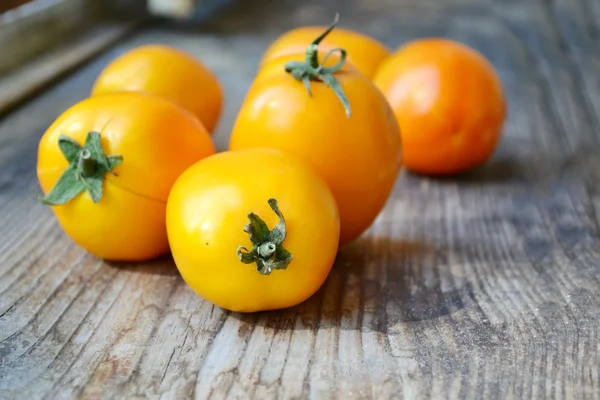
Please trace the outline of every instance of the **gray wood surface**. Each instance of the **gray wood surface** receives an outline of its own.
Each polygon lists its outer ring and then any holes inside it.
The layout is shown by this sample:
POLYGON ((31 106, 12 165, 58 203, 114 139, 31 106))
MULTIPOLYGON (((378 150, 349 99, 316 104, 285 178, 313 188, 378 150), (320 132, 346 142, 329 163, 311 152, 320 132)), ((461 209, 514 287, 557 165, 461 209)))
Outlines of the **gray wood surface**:
POLYGON ((30 62, 25 63, 15 70, 0 76, 0 114, 5 113, 22 102, 70 71, 80 66, 103 50, 110 47, 133 30, 140 23, 130 22, 108 23, 97 24, 73 41, 69 41, 65 46, 59 46, 30 62))
POLYGON ((594 0, 427 1, 411 0, 284 1, 244 1, 195 30, 148 29, 135 35, 0 121, 0 398, 70 398, 328 398, 585 399, 600 398, 600 166, 600 3, 594 0), (458 178, 439 180, 402 173, 387 207, 367 234, 341 252, 325 287, 303 305, 283 311, 245 315, 226 312, 199 299, 187 288, 168 257, 147 264, 113 264, 100 261, 73 245, 60 229, 49 210, 35 202, 39 190, 35 179, 36 145, 41 134, 59 113, 87 95, 95 76, 113 57, 136 45, 155 41, 174 45, 197 55, 219 74, 228 102, 215 139, 219 148, 225 149, 229 131, 263 49, 282 31, 301 24, 328 23, 339 9, 344 26, 364 31, 394 47, 416 37, 438 35, 458 39, 481 50, 498 68, 509 98, 509 115, 503 140, 492 160, 480 170, 458 178))
POLYGON ((101 0, 44 0, 40 1, 22 0, 0 0, 0 47, 2 51, 2 57, 0 57, 0 76, 19 69, 20 67, 38 57, 42 53, 52 50, 56 45, 67 38, 79 35, 93 22, 97 22, 101 13, 101 0))

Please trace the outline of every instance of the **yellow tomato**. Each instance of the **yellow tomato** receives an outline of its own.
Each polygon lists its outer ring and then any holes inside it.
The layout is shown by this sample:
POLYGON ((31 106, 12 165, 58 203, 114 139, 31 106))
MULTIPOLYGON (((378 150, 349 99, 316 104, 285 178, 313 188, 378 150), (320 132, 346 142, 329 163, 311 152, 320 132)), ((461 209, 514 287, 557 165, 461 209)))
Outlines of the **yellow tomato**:
POLYGON ((169 251, 165 223, 165 210, 168 194, 178 175, 195 162, 215 152, 209 136, 202 124, 189 112, 162 98, 148 94, 123 92, 89 98, 73 106, 58 118, 45 133, 39 142, 37 173, 42 190, 46 196, 41 200, 50 205, 63 229, 76 243, 98 257, 111 260, 141 260, 153 258, 169 251))
POLYGON ((195 58, 180 50, 162 45, 146 45, 134 49, 117 58, 104 69, 94 84, 92 95, 102 94, 121 91, 145 91, 164 97, 187 109, 198 117, 208 131, 212 132, 218 121, 222 109, 223 95, 220 85, 215 75, 203 64, 195 58))
MULTIPOLYGON (((328 64, 326 69, 318 69, 318 65, 304 65, 305 56, 296 54, 277 58, 264 66, 253 83, 235 122, 230 143, 230 150, 264 147, 277 149, 299 156, 310 164, 327 182, 337 202, 341 218, 341 245, 345 244, 355 239, 370 226, 385 204, 397 177, 401 161, 400 135, 398 126, 391 109, 382 94, 365 76, 343 62, 343 58, 337 58, 339 70, 328 64), (344 111, 343 97, 347 98, 349 117, 344 111), (310 86, 310 95, 305 85, 310 86), (305 74, 313 74, 310 78, 305 74)), ((311 44, 310 52, 317 51, 311 44)), ((318 57, 320 63, 324 57, 318 57)))
MULTIPOLYGON (((358 69, 361 73, 370 78, 374 75, 379 65, 390 53, 389 49, 385 45, 370 37, 361 33, 347 29, 338 28, 332 32, 320 43, 320 49, 325 52, 335 48, 344 48, 348 53, 348 61, 358 69)), ((283 55, 296 54, 301 54, 305 52, 307 47, 313 40, 316 37, 326 29, 325 27, 315 26, 307 26, 294 29, 285 33, 278 38, 271 44, 262 57, 261 64, 264 65, 270 61, 283 55)))
POLYGON ((178 269, 186 282, 201 297, 225 309, 240 312, 250 312, 290 307, 300 303, 316 292, 328 276, 337 252, 339 236, 339 217, 334 198, 321 178, 303 162, 287 154, 270 149, 255 149, 220 153, 198 162, 183 173, 173 187, 167 203, 167 230, 172 253, 178 269))

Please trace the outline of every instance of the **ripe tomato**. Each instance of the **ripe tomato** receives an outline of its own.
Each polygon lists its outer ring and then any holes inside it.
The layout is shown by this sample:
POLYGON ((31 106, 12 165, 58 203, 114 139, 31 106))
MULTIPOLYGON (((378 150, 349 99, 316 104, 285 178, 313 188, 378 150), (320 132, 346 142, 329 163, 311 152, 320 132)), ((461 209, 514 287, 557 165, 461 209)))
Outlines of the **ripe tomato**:
POLYGON ((216 76, 199 61, 186 53, 177 49, 162 45, 146 45, 134 49, 117 58, 105 68, 97 79, 92 90, 92 95, 102 94, 120 91, 143 91, 153 93, 166 98, 187 109, 197 116, 209 132, 212 132, 218 121, 221 112, 223 100, 223 93, 216 76))
POLYGON ((169 251, 165 223, 165 210, 168 194, 178 175, 195 162, 215 152, 212 143, 204 127, 192 114, 164 99, 148 94, 123 92, 89 98, 73 106, 59 117, 44 134, 39 143, 37 173, 42 190, 46 196, 41 201, 50 204, 63 230, 79 245, 98 257, 111 260, 141 260, 153 258, 169 251))
MULTIPOLYGON (((289 57, 280 57, 273 60, 261 70, 249 91, 234 126, 230 143, 230 150, 261 147, 275 148, 299 156, 308 162, 325 180, 336 198, 341 218, 341 245, 346 244, 357 237, 370 226, 385 204, 395 182, 400 166, 400 136, 397 123, 389 106, 379 90, 362 74, 344 64, 338 71, 322 70, 308 79, 308 74, 316 72, 315 66, 308 67, 302 63, 303 55, 293 55, 294 62, 289 62, 289 57), (343 91, 352 113, 349 118, 344 112, 343 91), (303 82, 310 87, 310 96, 303 82)), ((316 50, 316 45, 310 45, 308 60, 316 50)))
POLYGON ((290 307, 300 303, 316 292, 328 276, 337 252, 340 226, 339 217, 334 198, 321 178, 308 166, 292 156, 271 149, 254 149, 241 151, 220 153, 198 162, 183 173, 173 187, 167 203, 167 230, 172 253, 178 269, 186 282, 201 297, 225 309, 240 312, 250 312, 290 307))
POLYGON ((401 129, 404 164, 408 169, 424 174, 451 174, 467 171, 484 163, 492 154, 500 138, 506 111, 505 99, 500 80, 493 67, 481 54, 462 44, 446 39, 419 39, 406 45, 384 62, 374 78, 374 82, 383 92, 393 109, 401 129))
MULTIPOLYGON (((335 48, 344 48, 348 53, 348 61, 367 77, 372 78, 379 65, 391 53, 385 45, 370 37, 361 33, 346 29, 338 28, 329 34, 328 37, 321 42, 320 49, 324 51, 328 51, 335 48)), ((269 47, 264 54, 261 61, 261 65, 265 65, 270 61, 280 56, 290 54, 304 54, 309 43, 322 32, 327 28, 316 26, 308 26, 294 29, 285 33, 275 40, 269 47)))

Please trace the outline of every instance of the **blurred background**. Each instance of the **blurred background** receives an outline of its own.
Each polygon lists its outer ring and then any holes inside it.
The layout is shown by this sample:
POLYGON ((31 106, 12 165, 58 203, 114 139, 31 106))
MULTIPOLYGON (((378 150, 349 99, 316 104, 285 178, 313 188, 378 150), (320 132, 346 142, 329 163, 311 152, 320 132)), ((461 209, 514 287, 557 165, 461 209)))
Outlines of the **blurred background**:
POLYGON ((129 22, 153 21, 151 22, 172 21, 178 25, 193 26, 234 2, 234 0, 0 0, 0 45, 3 50, 3 55, 0 59, 0 76, 6 74, 35 57, 83 34, 94 28, 111 23, 115 24, 129 22))
MULTIPOLYGON (((191 53, 215 72, 224 86, 226 106, 215 139, 217 146, 223 148, 233 120, 256 70, 261 56, 269 44, 285 31, 304 25, 328 25, 336 12, 340 13, 340 26, 367 34, 394 50, 409 41, 420 37, 437 36, 458 40, 478 50, 493 64, 502 80, 512 110, 530 107, 528 99, 551 98, 568 101, 563 87, 575 88, 579 79, 589 90, 597 86, 600 1, 592 0, 234 0, 0 0, 0 114, 12 109, 35 92, 71 72, 94 57, 97 61, 86 66, 85 80, 77 81, 77 73, 68 85, 78 92, 64 97, 63 109, 87 95, 94 78, 110 60, 136 46, 148 43, 164 43, 191 53)), ((516 135, 513 124, 521 122, 516 114, 507 119, 506 136, 516 135)), ((571 121, 577 109, 560 106, 556 111, 571 121)), ((523 152, 523 147, 514 142, 512 157, 523 152)))
MULTIPOLYGON (((136 46, 148 43, 162 43, 188 51, 207 64, 217 75, 224 86, 226 107, 215 140, 218 147, 225 147, 230 125, 256 70, 260 57, 270 43, 285 31, 302 25, 328 25, 336 12, 340 12, 340 27, 353 29, 371 36, 393 49, 414 38, 426 36, 444 36, 462 41, 482 51, 494 64, 502 75, 507 56, 504 44, 506 37, 500 37, 494 18, 488 18, 491 12, 501 15, 523 10, 527 5, 514 3, 502 7, 502 2, 490 3, 477 0, 330 0, 326 1, 264 0, 0 0, 0 47, 3 55, 0 59, 0 114, 10 110, 50 83, 73 72, 83 64, 101 53, 106 60, 88 66, 89 80, 77 86, 78 96, 65 96, 65 105, 84 97, 94 77, 109 60, 136 46)), ((521 21, 527 15, 520 14, 521 21)))

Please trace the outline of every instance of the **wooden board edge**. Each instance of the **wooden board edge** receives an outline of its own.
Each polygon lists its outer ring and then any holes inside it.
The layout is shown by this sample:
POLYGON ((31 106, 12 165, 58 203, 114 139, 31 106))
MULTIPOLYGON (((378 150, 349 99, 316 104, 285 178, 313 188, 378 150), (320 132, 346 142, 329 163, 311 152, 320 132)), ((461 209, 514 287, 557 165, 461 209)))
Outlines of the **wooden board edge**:
POLYGON ((145 21, 127 21, 125 22, 101 23, 89 29, 80 37, 33 60, 19 68, 0 78, 0 116, 7 113, 26 100, 69 72, 80 66, 128 35, 138 28, 145 21))

